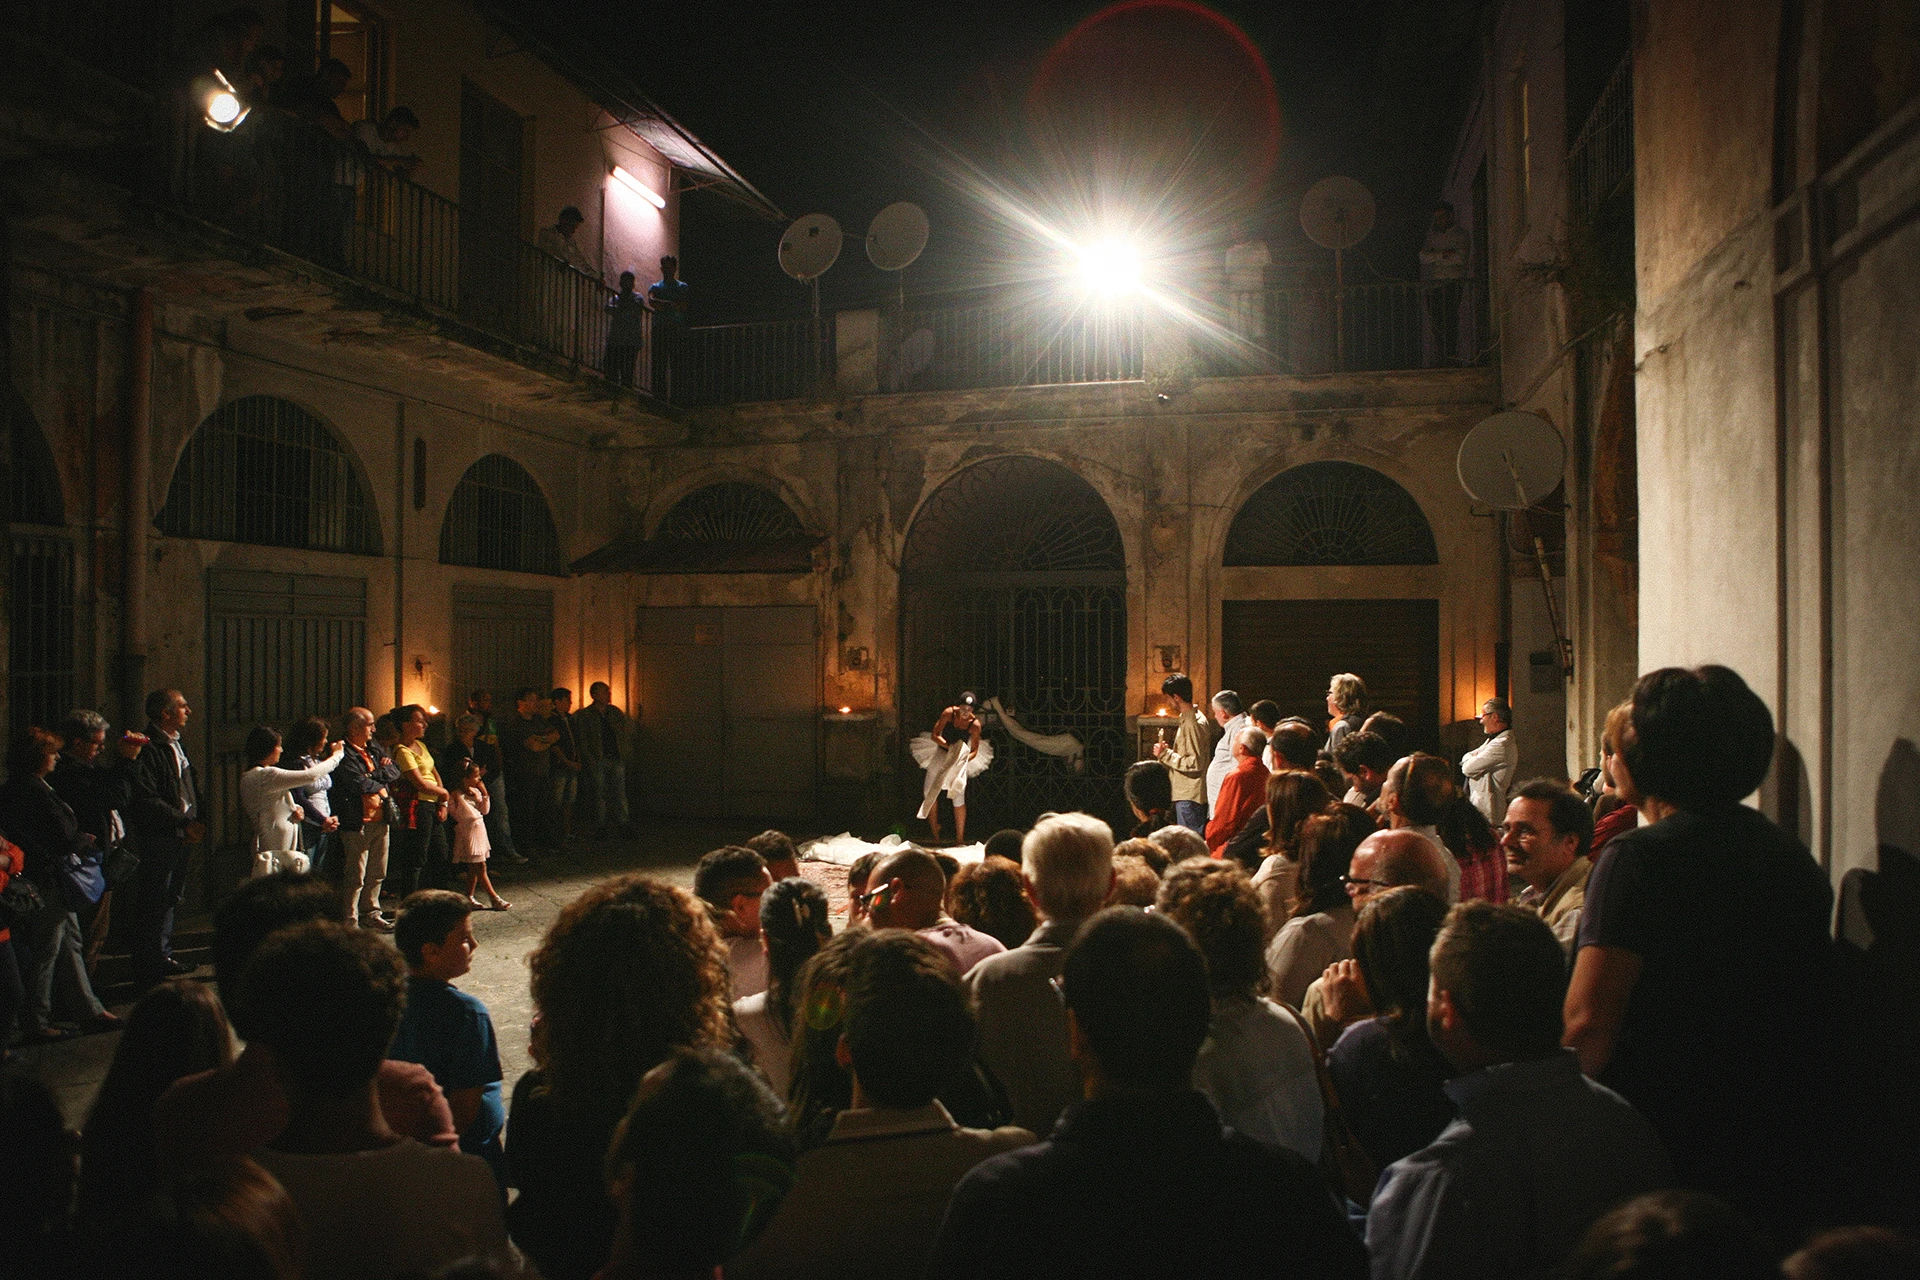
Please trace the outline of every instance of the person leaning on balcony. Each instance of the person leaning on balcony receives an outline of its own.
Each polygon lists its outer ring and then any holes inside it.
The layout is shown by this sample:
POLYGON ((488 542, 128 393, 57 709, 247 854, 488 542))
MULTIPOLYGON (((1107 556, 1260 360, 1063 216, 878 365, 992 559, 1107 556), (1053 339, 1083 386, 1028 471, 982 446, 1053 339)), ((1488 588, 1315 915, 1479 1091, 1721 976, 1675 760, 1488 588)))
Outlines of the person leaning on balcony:
POLYGON ((576 206, 568 205, 560 210, 554 225, 541 229, 538 238, 538 247, 543 251, 565 262, 577 270, 598 280, 601 273, 585 246, 581 245, 574 237, 586 219, 576 206))
POLYGON ((353 126, 353 136, 373 158, 376 164, 404 178, 412 178, 424 161, 408 144, 421 126, 416 114, 406 106, 394 106, 378 121, 363 119, 353 126))
POLYGON ((645 298, 635 291, 635 275, 631 270, 620 273, 618 293, 608 301, 609 324, 603 366, 604 375, 619 386, 633 386, 636 361, 645 339, 645 318, 648 308, 645 298))

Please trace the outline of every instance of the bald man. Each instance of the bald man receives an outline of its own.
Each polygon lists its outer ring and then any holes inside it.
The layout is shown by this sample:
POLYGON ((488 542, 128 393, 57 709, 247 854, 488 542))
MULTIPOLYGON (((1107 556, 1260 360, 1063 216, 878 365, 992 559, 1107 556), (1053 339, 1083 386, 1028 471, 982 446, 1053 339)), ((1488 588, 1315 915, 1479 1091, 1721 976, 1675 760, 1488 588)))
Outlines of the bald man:
POLYGON ((1446 848, 1436 824, 1459 795, 1451 766, 1445 759, 1424 753, 1414 753, 1395 762, 1380 793, 1381 808, 1391 829, 1410 831, 1428 840, 1435 849, 1447 871, 1447 884, 1441 896, 1449 904, 1457 902, 1460 896, 1461 870, 1457 858, 1446 848))
POLYGON ((885 857, 872 869, 862 898, 873 928, 896 928, 916 931, 949 956, 958 975, 965 976, 979 961, 1007 950, 999 940, 948 917, 944 909, 946 878, 933 854, 912 846, 885 857))

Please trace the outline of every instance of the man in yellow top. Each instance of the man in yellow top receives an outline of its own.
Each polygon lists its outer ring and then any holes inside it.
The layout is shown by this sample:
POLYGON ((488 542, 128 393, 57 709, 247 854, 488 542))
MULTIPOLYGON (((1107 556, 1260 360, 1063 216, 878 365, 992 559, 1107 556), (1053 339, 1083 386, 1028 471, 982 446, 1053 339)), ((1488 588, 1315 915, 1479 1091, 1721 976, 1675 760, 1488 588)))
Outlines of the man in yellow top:
POLYGON ((1206 798, 1206 773, 1212 758, 1212 731, 1206 720, 1198 711, 1192 699, 1193 687, 1191 679, 1183 673, 1173 673, 1163 681, 1162 692, 1173 704, 1176 723, 1174 742, 1156 741, 1152 752, 1169 771, 1176 822, 1204 835, 1208 813, 1206 798))

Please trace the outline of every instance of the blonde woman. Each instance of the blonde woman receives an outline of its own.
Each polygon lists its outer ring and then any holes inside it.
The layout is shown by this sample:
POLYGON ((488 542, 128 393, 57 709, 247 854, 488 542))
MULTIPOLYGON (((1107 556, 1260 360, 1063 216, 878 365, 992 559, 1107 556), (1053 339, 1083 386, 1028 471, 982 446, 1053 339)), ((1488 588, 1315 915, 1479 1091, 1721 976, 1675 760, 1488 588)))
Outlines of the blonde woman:
POLYGON ((1331 753, 1348 734, 1360 730, 1365 720, 1366 685, 1358 675, 1351 673, 1339 673, 1331 678, 1325 707, 1330 717, 1329 734, 1325 749, 1331 753))

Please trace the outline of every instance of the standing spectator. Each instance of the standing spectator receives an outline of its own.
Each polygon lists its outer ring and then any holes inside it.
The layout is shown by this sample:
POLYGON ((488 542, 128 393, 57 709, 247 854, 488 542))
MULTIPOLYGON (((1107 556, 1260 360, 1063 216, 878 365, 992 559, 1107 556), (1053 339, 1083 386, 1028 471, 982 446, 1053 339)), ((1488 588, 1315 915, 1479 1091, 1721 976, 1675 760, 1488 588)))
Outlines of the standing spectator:
POLYGON ((652 315, 652 391, 655 396, 668 401, 683 397, 687 388, 675 384, 675 376, 679 374, 691 325, 691 286, 679 276, 678 258, 670 255, 660 258, 661 278, 647 288, 647 303, 652 315))
POLYGON ((245 757, 250 765, 241 775, 238 787, 241 806, 252 838, 253 874, 259 876, 281 870, 308 871, 310 859, 299 851, 299 826, 305 812, 294 802, 293 791, 305 788, 337 767, 344 754, 341 743, 320 764, 306 769, 284 769, 277 767, 283 751, 279 732, 262 725, 249 732, 245 745, 245 757))
POLYGON ((1377 798, 1397 757, 1385 738, 1369 730, 1362 730, 1345 736, 1332 756, 1349 786, 1343 798, 1345 803, 1363 808, 1369 808, 1377 798))
POLYGON ((1123 776, 1123 791, 1136 822, 1130 834, 1142 838, 1175 820, 1171 770, 1161 761, 1149 760, 1131 764, 1123 776))
POLYGON ((1442 1086, 1452 1072, 1427 1035, 1428 954, 1448 909, 1438 897, 1423 889, 1400 886, 1377 894, 1360 911, 1354 937, 1354 959, 1335 962, 1326 975, 1326 1009, 1337 1020, 1346 1020, 1348 1000, 1371 1010, 1373 1016, 1351 1023, 1328 1053, 1327 1068, 1354 1136, 1376 1168, 1382 1168, 1430 1144, 1453 1117, 1455 1108, 1442 1086))
POLYGON ((1282 720, 1279 705, 1270 699, 1261 699, 1254 702, 1247 710, 1251 726, 1259 729, 1267 739, 1269 746, 1263 751, 1261 759, 1263 765, 1270 773, 1277 767, 1272 739, 1282 720))
POLYGON ((512 904, 499 895, 491 881, 487 866, 489 848, 483 819, 490 803, 481 778, 480 765, 469 759, 462 762, 463 774, 450 793, 448 808, 453 830, 451 862, 467 876, 464 894, 471 908, 483 906, 476 895, 483 886, 488 896, 487 908, 494 910, 508 910, 512 904))
POLYGON ((566 205, 559 211, 555 224, 542 228, 537 238, 538 248, 596 281, 601 279, 600 270, 587 248, 577 240, 576 234, 585 221, 584 216, 576 206, 566 205))
MULTIPOLYGON (((11 1061, 11 1050, 26 1000, 26 993, 13 940, 11 912, 0 913, 0 1071, 11 1061)), ((0 894, 4 894, 12 879, 24 873, 26 856, 17 845, 0 835, 0 894)))
POLYGON ((131 949, 136 982, 144 986, 191 971, 171 956, 174 913, 184 893, 191 851, 205 839, 205 824, 201 821, 196 774, 180 739, 192 711, 180 691, 169 689, 148 693, 144 706, 149 723, 137 761, 132 826, 140 858, 131 949))
POLYGON ((963 865, 949 883, 947 894, 948 909, 956 920, 994 938, 1010 949, 1019 947, 1030 937, 1037 922, 1033 907, 1027 898, 1019 864, 1003 857, 987 856, 978 862, 963 865))
POLYGON ((874 927, 915 930, 951 958, 956 974, 964 977, 980 960, 1003 953, 1008 949, 995 938, 951 918, 944 910, 946 879, 935 856, 923 850, 910 846, 885 857, 872 871, 865 894, 867 912, 874 927))
POLYGON ((619 277, 617 294, 607 302, 609 322, 602 372, 609 380, 622 387, 633 387, 637 359, 646 339, 646 317, 648 309, 645 299, 635 291, 635 274, 624 270, 619 277))
POLYGON ((609 835, 609 817, 614 829, 623 834, 630 834, 625 771, 629 723, 624 711, 612 704, 610 686, 604 682, 595 682, 589 687, 590 703, 575 714, 575 742, 579 749, 581 762, 592 793, 595 835, 609 835))
POLYGON ((1509 873, 1527 886, 1513 901, 1541 917, 1571 956, 1585 900, 1585 889, 1591 869, 1589 854, 1594 823, 1585 803, 1565 784, 1536 778, 1517 789, 1509 802, 1502 839, 1509 873))
POLYGON ((1271 776, 1265 787, 1267 842, 1255 852, 1261 856, 1251 882, 1264 907, 1269 939, 1289 916, 1299 876, 1298 839, 1302 825, 1311 817, 1328 809, 1334 803, 1332 795, 1314 774, 1288 770, 1271 776))
POLYGON ((516 851, 501 849, 495 841, 495 832, 505 829, 504 824, 496 824, 493 813, 502 801, 506 784, 496 778, 498 786, 489 786, 488 759, 493 761, 492 768, 497 775, 499 767, 499 752, 481 742, 481 731, 485 723, 484 717, 467 711, 454 719, 452 738, 435 756, 442 779, 464 778, 469 762, 479 768, 488 803, 483 810, 483 828, 490 852, 512 863, 523 865, 528 861, 516 851))
POLYGON ((531 1048, 534 1067, 519 1078, 513 1092, 506 1149, 511 1184, 521 1192, 507 1211, 511 1235, 547 1280, 587 1280, 608 1263, 616 1217, 603 1180, 605 1153, 642 1077, 678 1048, 725 1049, 731 1042, 727 979, 719 936, 704 905, 686 890, 631 873, 592 886, 562 910, 529 960, 535 1012, 531 1048))
POLYGON ((1361 731, 1375 733, 1388 744, 1392 759, 1396 760, 1412 751, 1411 734, 1403 720, 1389 711, 1377 710, 1367 715, 1361 726, 1361 731))
POLYGON ((790 1183, 793 1143, 778 1102, 732 1054, 711 1049, 678 1049, 644 1076, 606 1156, 607 1181, 619 1206, 619 1226, 608 1263, 598 1280, 657 1280, 661 1277, 733 1275, 733 1258, 752 1244, 775 1214, 790 1183))
POLYGON ((1238 693, 1232 690, 1220 690, 1210 701, 1209 710, 1222 731, 1214 743, 1212 756, 1206 772, 1206 798, 1209 815, 1217 812, 1219 794, 1229 773, 1235 769, 1234 751, 1240 732, 1249 725, 1238 693))
POLYGON ((764 860, 749 848, 729 845, 703 855, 695 870, 694 893, 706 903, 726 945, 732 996, 736 999, 765 991, 768 978, 767 956, 760 939, 760 916, 762 897, 774 882, 764 860))
POLYGON ((408 145, 421 126, 416 114, 407 106, 393 106, 377 121, 371 118, 361 120, 353 126, 352 137, 374 160, 377 166, 402 178, 411 179, 416 175, 423 162, 417 152, 408 145))
POLYGON ((428 1273, 469 1256, 511 1262, 498 1187, 484 1162, 463 1153, 430 1147, 392 1132, 380 1106, 376 1076, 402 1017, 406 994, 404 966, 395 951, 379 938, 327 921, 291 927, 267 939, 247 965, 239 1002, 250 1041, 269 1050, 287 1098, 288 1125, 254 1157, 287 1189, 308 1231, 308 1280, 377 1280, 428 1273))
POLYGON ((751 1058, 777 1094, 785 1098, 790 1083, 796 983, 800 969, 834 935, 825 892, 802 877, 778 879, 760 901, 761 939, 767 958, 767 985, 764 991, 734 1000, 734 1019, 750 1049, 751 1058))
POLYGON ((292 200, 290 207, 307 225, 295 233, 301 246, 327 265, 345 265, 354 222, 357 187, 366 170, 360 149, 336 100, 351 82, 352 72, 344 62, 330 57, 314 74, 294 80, 285 99, 290 112, 317 133, 302 147, 300 184, 305 200, 292 200))
POLYGON ((1479 810, 1453 785, 1452 797, 1444 806, 1437 828, 1443 846, 1455 859, 1460 869, 1459 900, 1482 900, 1501 903, 1508 897, 1506 862, 1498 834, 1479 810))
POLYGON ((1211 852, 1215 858, 1251 815, 1261 807, 1266 794, 1269 772, 1261 762, 1267 743, 1266 735, 1257 728, 1243 728, 1233 735, 1230 749, 1233 768, 1223 779, 1215 801, 1210 806, 1211 815, 1204 834, 1211 852))
POLYGON ((566 844, 574 843, 574 811, 577 800, 582 764, 571 722, 571 691, 564 688, 554 688, 550 696, 550 711, 545 720, 556 740, 550 750, 551 760, 553 815, 559 826, 559 838, 566 844))
POLYGON ((451 984, 469 972, 478 946, 471 929, 471 899, 444 890, 422 890, 402 902, 393 940, 409 967, 405 1009, 387 1057, 425 1066, 446 1096, 462 1151, 484 1158, 504 1188, 506 1175, 501 1136, 506 1121, 500 1088, 503 1076, 492 1018, 483 1002, 451 984))
POLYGON ((77 908, 84 900, 85 885, 99 880, 98 854, 90 837, 81 831, 72 809, 53 792, 46 782, 59 752, 59 740, 37 729, 16 737, 7 756, 8 778, 0 787, 0 826, 25 856, 24 876, 35 886, 41 900, 40 909, 14 925, 23 934, 32 960, 26 979, 26 1033, 29 1041, 60 1038, 54 1025, 57 994, 59 1007, 85 1030, 108 1030, 120 1021, 98 1000, 86 971, 77 908))
POLYGON ((1637 827, 1639 816, 1636 806, 1622 799, 1615 773, 1615 763, 1622 739, 1630 722, 1632 703, 1630 698, 1611 709, 1606 719, 1602 736, 1601 797, 1594 810, 1593 857, 1597 856, 1613 838, 1637 827))
POLYGON ((907 1277, 922 1272, 955 1184, 982 1159, 1034 1142, 1032 1132, 1010 1126, 989 1131, 959 1127, 936 1095, 968 1066, 974 1024, 964 991, 942 953, 924 938, 895 931, 865 933, 849 954, 841 1051, 852 1074, 852 1106, 839 1112, 825 1141, 799 1157, 791 1191, 759 1240, 726 1270, 729 1277, 907 1277))
POLYGON ((1443 200, 1435 204, 1419 256, 1420 269, 1435 366, 1464 363, 1460 350, 1460 313, 1464 289, 1469 273, 1469 239, 1466 230, 1456 222, 1452 204, 1443 200))
POLYGON ((131 805, 136 780, 135 767, 141 744, 134 734, 122 733, 111 755, 103 755, 110 726, 105 718, 90 709, 69 710, 58 733, 63 743, 60 756, 46 782, 73 811, 81 831, 92 838, 103 859, 102 893, 99 900, 81 913, 84 958, 91 978, 110 929, 115 876, 112 870, 115 852, 128 844, 124 813, 131 805))
POLYGON ((1450 904, 1460 899, 1462 875, 1460 863, 1455 853, 1446 846, 1438 826, 1459 794, 1450 765, 1444 759, 1424 753, 1417 753, 1397 761, 1381 791, 1381 806, 1390 829, 1407 830, 1429 841, 1440 855, 1447 869, 1446 901, 1450 904))
POLYGON ((1492 698, 1483 705, 1480 718, 1485 740, 1481 746, 1462 756, 1461 769, 1466 779, 1470 801, 1493 826, 1503 823, 1508 794, 1513 784, 1519 761, 1519 751, 1511 730, 1511 708, 1504 699, 1492 698))
POLYGON ((375 717, 370 710, 356 706, 346 716, 343 759, 334 776, 340 839, 344 853, 341 882, 348 924, 384 931, 391 931, 392 923, 379 909, 380 888, 386 876, 390 844, 397 810, 393 794, 401 779, 399 768, 380 744, 373 740, 375 717))
MULTIPOLYGON (((337 860, 331 857, 340 823, 333 811, 332 794, 333 777, 330 771, 320 775, 309 785, 293 789, 292 801, 304 814, 299 821, 299 848, 307 854, 311 871, 322 875, 337 860)), ((308 717, 294 725, 287 738, 286 753, 292 756, 297 770, 310 770, 330 759, 324 751, 329 735, 327 723, 318 717, 308 717)), ((335 754, 344 753, 343 742, 335 742, 335 754)))
POLYGON ((491 848, 496 855, 511 863, 522 864, 527 860, 518 850, 514 841, 510 818, 507 780, 498 726, 492 713, 492 693, 481 688, 472 692, 468 698, 469 712, 479 718, 479 726, 469 747, 475 759, 482 765, 490 799, 486 823, 491 848))
POLYGON ((1244 870, 1236 864, 1197 860, 1174 867, 1161 886, 1155 908, 1186 930, 1205 958, 1211 1001, 1211 1022, 1194 1068, 1193 1086, 1212 1101, 1223 1123, 1236 1132, 1287 1148, 1316 1163, 1322 1150, 1324 1115, 1313 1048, 1301 1020, 1265 998, 1264 927, 1260 905, 1244 870))
POLYGON ((1174 740, 1169 746, 1163 733, 1153 746, 1153 754, 1169 771, 1175 822, 1203 835, 1208 815, 1206 777, 1210 754, 1210 729, 1192 701, 1193 687, 1191 679, 1184 674, 1175 673, 1163 679, 1162 692, 1173 706, 1174 740))
POLYGON ((424 707, 409 703, 391 712, 400 737, 393 749, 393 759, 400 772, 402 784, 398 794, 399 828, 391 862, 390 880, 397 896, 403 899, 422 886, 442 887, 448 863, 446 820, 449 794, 439 775, 435 759, 424 740, 428 718, 424 707))
POLYGON ((1334 1280, 1366 1274, 1366 1254, 1337 1212, 1316 1169, 1300 1156, 1224 1129, 1211 1103, 1191 1087, 1193 1071, 1212 1018, 1205 960, 1180 927, 1158 915, 1122 906, 1098 914, 1081 930, 1066 958, 1060 987, 1085 1096, 1042 1143, 980 1163, 955 1188, 928 1272, 937 1277, 1040 1275, 1061 1277, 1268 1276, 1334 1280), (1197 1190, 1208 1202, 1203 1224, 1194 1217, 1197 1190))
POLYGON ((1354 673, 1339 673, 1331 678, 1325 707, 1330 717, 1329 732, 1325 748, 1330 753, 1336 753, 1347 734, 1361 730, 1366 718, 1364 714, 1367 691, 1363 680, 1354 673))
POLYGON ((1295 841, 1297 873, 1287 916, 1269 943, 1266 954, 1270 996, 1297 1008, 1304 1002, 1307 989, 1330 965, 1349 958, 1357 913, 1345 890, 1345 874, 1360 843, 1374 832, 1370 816, 1351 804, 1342 804, 1306 818, 1295 841))
POLYGON ((92 1228, 109 1227, 123 1220, 163 1186, 154 1129, 154 1108, 160 1098, 178 1079, 227 1066, 234 1060, 234 1047, 229 1025, 214 990, 200 983, 176 978, 153 988, 134 1005, 85 1123, 80 1188, 82 1214, 92 1228))
POLYGON ((1649 823, 1612 840, 1589 876, 1567 1009, 1567 1038, 1588 1074, 1618 1091, 1644 1113, 1667 1145, 1681 1183, 1723 1195, 1761 1222, 1795 1223, 1814 1199, 1812 1180, 1824 1175, 1821 1079, 1831 1065, 1827 1024, 1835 1007, 1829 877, 1796 839, 1741 802, 1766 779, 1774 751, 1773 718, 1763 702, 1727 667, 1663 668, 1640 678, 1614 770, 1623 799, 1636 805, 1649 823))
POLYGON ((1377 1280, 1451 1274, 1491 1277, 1536 1276, 1558 1266, 1598 1218, 1623 1199, 1668 1185, 1672 1170, 1649 1124, 1620 1096, 1582 1076, 1574 1054, 1560 1046, 1565 976, 1560 945, 1537 916, 1523 910, 1476 901, 1453 908, 1433 947, 1425 1020, 1434 1044, 1458 1074, 1443 1087, 1459 1113, 1432 1144, 1386 1168, 1367 1215, 1367 1242, 1377 1280))
POLYGON ((551 750, 558 738, 558 733, 546 724, 540 705, 544 700, 539 689, 525 686, 515 693, 515 710, 505 717, 500 727, 500 746, 510 793, 514 796, 514 812, 518 839, 531 852, 557 852, 551 814, 553 764, 551 750))

